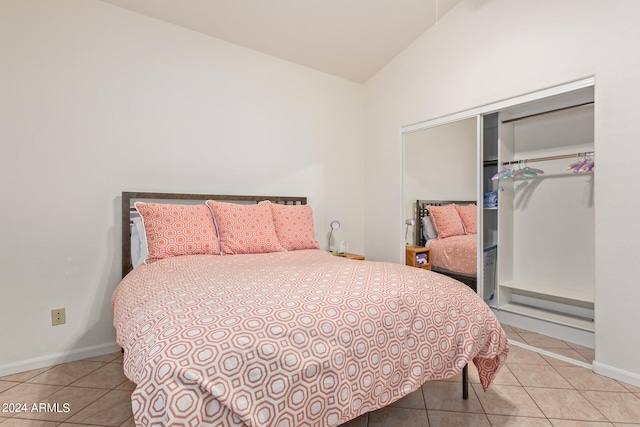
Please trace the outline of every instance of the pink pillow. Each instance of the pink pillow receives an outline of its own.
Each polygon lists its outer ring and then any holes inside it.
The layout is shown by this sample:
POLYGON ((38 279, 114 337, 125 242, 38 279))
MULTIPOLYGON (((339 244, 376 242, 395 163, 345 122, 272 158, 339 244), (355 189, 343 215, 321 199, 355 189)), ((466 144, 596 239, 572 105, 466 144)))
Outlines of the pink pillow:
POLYGON ((311 207, 307 205, 285 205, 268 203, 272 211, 276 233, 279 240, 283 247, 287 250, 319 249, 319 244, 314 237, 314 227, 311 207))
POLYGON ((243 254, 277 252, 285 251, 277 237, 271 209, 267 203, 247 205, 219 202, 209 200, 205 203, 210 208, 217 225, 223 254, 243 254))
POLYGON ((165 204, 136 202, 134 205, 143 221, 149 254, 149 258, 144 261, 148 264, 162 259, 174 256, 201 254, 210 254, 219 255, 220 247, 211 213, 204 204, 196 205, 165 204))
POLYGON ((440 206, 428 206, 427 208, 429 211, 432 218, 433 224, 439 238, 445 238, 447 237, 466 234, 464 228, 462 221, 453 203, 448 205, 440 206))
POLYGON ((454 204, 456 210, 461 219, 465 229, 466 234, 477 234, 477 225, 476 216, 477 208, 475 204, 473 204, 462 206, 454 204))

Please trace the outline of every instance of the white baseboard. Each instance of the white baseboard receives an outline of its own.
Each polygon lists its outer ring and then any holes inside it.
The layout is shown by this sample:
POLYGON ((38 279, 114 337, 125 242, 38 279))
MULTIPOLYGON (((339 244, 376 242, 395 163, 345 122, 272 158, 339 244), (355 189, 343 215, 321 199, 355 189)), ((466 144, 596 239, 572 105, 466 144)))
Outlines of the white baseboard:
POLYGON ((71 350, 67 352, 63 352, 44 356, 4 365, 0 365, 0 377, 36 369, 53 366, 59 364, 103 355, 118 351, 119 347, 114 341, 109 343, 94 346, 71 350))
POLYGON ((615 379, 634 386, 640 387, 640 374, 624 370, 617 368, 601 363, 597 361, 594 361, 593 364, 594 371, 598 374, 615 379))

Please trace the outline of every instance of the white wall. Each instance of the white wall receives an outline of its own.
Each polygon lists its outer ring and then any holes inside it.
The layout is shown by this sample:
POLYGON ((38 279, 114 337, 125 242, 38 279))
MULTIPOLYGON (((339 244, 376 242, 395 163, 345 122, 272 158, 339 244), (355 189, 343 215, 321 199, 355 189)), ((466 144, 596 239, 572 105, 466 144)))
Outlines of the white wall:
POLYGON ((120 278, 119 197, 122 191, 154 191, 220 194, 305 195, 314 211, 317 238, 324 248, 331 219, 339 219, 342 224, 335 241, 348 240, 350 251, 363 253, 364 123, 363 86, 239 47, 95 0, 3 0, 0 6, 0 139, 2 146, 0 177, 2 192, 0 252, 0 343, 0 375, 115 349, 110 297, 120 278), (51 327, 50 309, 66 307, 68 324, 51 327))
POLYGON ((637 362, 640 346, 635 330, 640 321, 640 288, 635 267, 640 223, 636 218, 640 203, 635 195, 640 181, 640 170, 637 166, 640 150, 640 81, 636 78, 640 65, 640 27, 636 24, 640 11, 640 2, 633 0, 604 1, 600 0, 546 0, 533 2, 528 0, 464 0, 366 84, 366 134, 367 142, 366 171, 366 249, 368 258, 402 262, 403 248, 401 127, 590 76, 595 76, 595 149, 597 156, 595 195, 596 370, 640 385, 640 366, 637 362), (386 208, 380 209, 382 199, 386 208))

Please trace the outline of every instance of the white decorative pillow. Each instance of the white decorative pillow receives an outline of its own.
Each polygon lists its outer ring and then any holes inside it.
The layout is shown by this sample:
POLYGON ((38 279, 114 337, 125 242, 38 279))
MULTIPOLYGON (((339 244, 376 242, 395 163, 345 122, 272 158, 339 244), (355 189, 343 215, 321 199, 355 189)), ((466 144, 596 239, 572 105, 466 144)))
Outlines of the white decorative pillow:
POLYGON ((133 223, 131 226, 131 257, 132 265, 134 268, 140 265, 144 264, 144 262, 149 256, 148 248, 146 238, 143 220, 139 217, 131 218, 133 223))
POLYGON ((422 216, 422 221, 423 235, 426 241, 428 242, 436 238, 437 238, 437 234, 434 228, 432 220, 430 216, 424 216, 423 218, 422 216))

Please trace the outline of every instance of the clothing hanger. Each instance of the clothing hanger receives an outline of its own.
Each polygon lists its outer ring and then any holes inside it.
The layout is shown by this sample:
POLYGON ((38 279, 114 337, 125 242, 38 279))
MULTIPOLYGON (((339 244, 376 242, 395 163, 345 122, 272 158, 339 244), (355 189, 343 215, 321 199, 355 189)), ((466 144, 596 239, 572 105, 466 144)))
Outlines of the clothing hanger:
POLYGON ((519 169, 514 172, 513 176, 521 175, 525 177, 534 177, 544 173, 545 172, 539 169, 529 167, 526 163, 526 159, 518 162, 518 168, 519 169), (525 167, 523 169, 522 166, 523 162, 525 167))
POLYGON ((572 163, 567 169, 574 173, 589 172, 594 168, 595 162, 588 153, 583 153, 581 162, 572 163))
POLYGON ((516 176, 521 175, 524 171, 522 168, 522 161, 518 161, 517 166, 518 164, 518 168, 512 172, 514 173, 510 176, 515 178, 516 176))
POLYGON ((526 163, 526 160, 524 161, 525 167, 522 173, 522 175, 523 175, 527 177, 534 177, 544 173, 544 171, 540 169, 534 168, 529 167, 526 163))
POLYGON ((592 158, 590 153, 584 152, 586 153, 579 153, 576 155, 577 159, 576 161, 567 166, 567 170, 574 173, 589 172, 594 168, 595 164, 595 160, 592 158))
POLYGON ((595 165, 595 162, 596 161, 592 160, 583 168, 583 172, 589 172, 593 169, 595 165))
POLYGON ((582 161, 573 169, 573 173, 578 173, 588 164, 590 160, 586 155, 586 152, 585 154, 582 161))
POLYGON ((494 175, 491 179, 493 180, 513 178, 517 176, 521 175, 525 177, 534 177, 544 173, 542 170, 530 167, 526 165, 526 160, 518 161, 518 168, 516 169, 503 168, 501 171, 494 175), (523 169, 523 162, 525 167, 523 169))
POLYGON ((577 155, 576 153, 576 161, 567 166, 566 170, 569 171, 571 171, 576 167, 581 164, 580 156, 579 152, 577 155))
POLYGON ((503 169, 494 175, 492 176, 491 180, 496 181, 494 180, 505 179, 510 178, 513 174, 514 173, 513 169, 503 167, 503 169))
POLYGON ((581 172, 590 172, 593 168, 595 164, 595 160, 590 157, 586 152, 585 155, 585 156, 588 160, 587 164, 582 167, 581 172))

